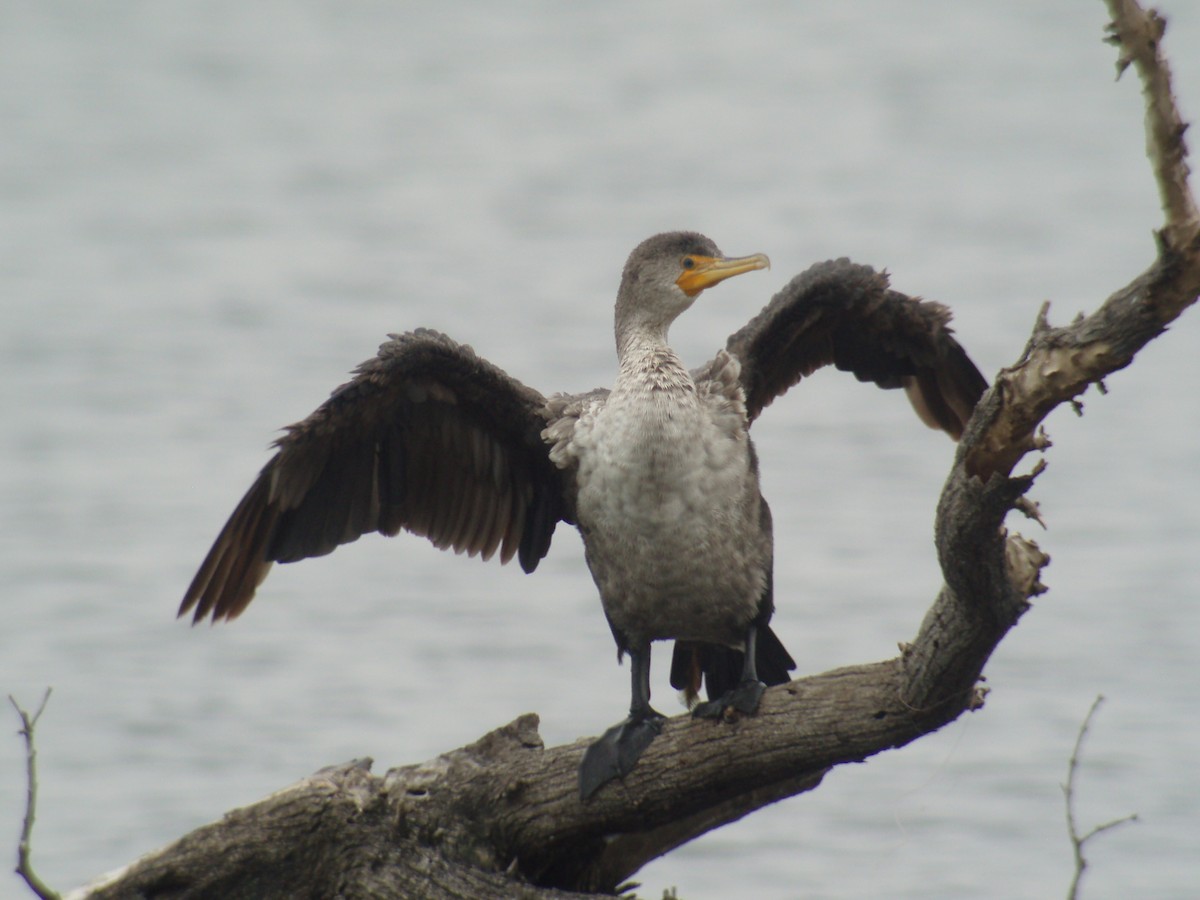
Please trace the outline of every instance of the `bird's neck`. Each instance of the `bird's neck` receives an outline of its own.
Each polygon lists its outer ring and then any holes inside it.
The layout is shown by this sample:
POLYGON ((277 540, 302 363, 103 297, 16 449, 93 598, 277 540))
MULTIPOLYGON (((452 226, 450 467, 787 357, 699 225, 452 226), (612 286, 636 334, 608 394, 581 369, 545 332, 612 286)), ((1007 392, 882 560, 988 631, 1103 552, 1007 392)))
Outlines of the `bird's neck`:
POLYGON ((643 322, 638 323, 618 323, 616 330, 616 347, 619 362, 623 365, 627 359, 641 359, 664 351, 671 352, 667 340, 667 325, 653 325, 643 322))
POLYGON ((667 325, 657 326, 645 326, 617 329, 618 372, 617 389, 649 386, 656 391, 667 389, 681 389, 687 391, 692 387, 691 378, 679 357, 667 342, 667 325))
POLYGON ((618 358, 623 367, 627 358, 638 359, 670 350, 668 343, 668 331, 675 317, 637 306, 619 295, 614 322, 614 328, 618 358))

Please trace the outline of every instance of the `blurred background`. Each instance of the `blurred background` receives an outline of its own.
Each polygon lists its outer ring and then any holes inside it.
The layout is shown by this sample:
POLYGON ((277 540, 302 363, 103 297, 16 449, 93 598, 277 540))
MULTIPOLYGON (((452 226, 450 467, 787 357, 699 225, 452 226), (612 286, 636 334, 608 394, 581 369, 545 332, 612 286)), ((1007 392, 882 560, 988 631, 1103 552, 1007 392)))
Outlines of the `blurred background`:
MULTIPOLYGON (((729 254, 768 252, 774 267, 714 289, 672 329, 673 343, 691 365, 702 363, 790 277, 817 260, 843 255, 891 272, 895 288, 951 304, 959 337, 988 377, 1019 356, 1043 299, 1057 324, 1090 310, 1152 263, 1160 211, 1144 153, 1140 92, 1132 73, 1116 85, 1101 2, 795 4, 771 0, 639 4, 278 2, 12 2, 0 14, 0 689, 32 708, 49 684, 55 692, 38 730, 41 798, 34 849, 39 874, 61 890, 91 879, 328 764, 373 755, 379 772, 457 747, 529 710, 539 712, 547 745, 598 734, 624 715, 628 688, 574 531, 562 527, 536 575, 438 552, 417 537, 367 538, 324 559, 275 569, 249 611, 233 625, 190 628, 173 616, 183 590, 282 426, 305 415, 393 330, 440 328, 545 393, 607 385, 613 377, 612 302, 624 257, 646 235, 676 227, 705 231, 729 254)), ((1078 727, 1097 693, 1108 697, 1089 736, 1077 799, 1083 827, 1137 811, 1141 820, 1094 843, 1087 897, 1194 897, 1200 829, 1196 661, 1200 653, 1199 323, 1194 310, 1084 404, 1051 415, 1049 467, 1034 489, 1049 528, 1013 521, 1053 557, 1042 596, 990 660, 988 705, 912 746, 834 771, 818 791, 781 803, 683 848, 639 873, 647 898, 676 885, 682 898, 1041 897, 1062 895, 1073 871, 1061 789, 1078 727)), ((772 406, 754 428, 777 536, 776 628, 805 673, 890 657, 913 636, 941 581, 931 545, 933 510, 954 446, 919 423, 903 398, 824 371, 772 406)), ((1167 45, 1185 115, 1200 116, 1200 6, 1169 0, 1167 45)), ((11 709, 0 745, 0 852, 15 852, 24 800, 23 749, 11 709)), ((656 652, 656 706, 679 713, 666 683, 666 647, 656 652)), ((0 893, 22 895, 15 875, 0 893)))

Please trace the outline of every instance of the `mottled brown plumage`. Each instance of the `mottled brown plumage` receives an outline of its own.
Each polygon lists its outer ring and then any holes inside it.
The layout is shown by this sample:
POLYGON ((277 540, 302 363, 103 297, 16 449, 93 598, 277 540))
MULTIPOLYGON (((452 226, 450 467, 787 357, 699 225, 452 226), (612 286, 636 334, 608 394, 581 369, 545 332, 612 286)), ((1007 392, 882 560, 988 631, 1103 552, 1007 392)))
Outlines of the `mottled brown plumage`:
POLYGON ((503 563, 517 555, 525 571, 532 571, 547 551, 557 521, 571 521, 560 474, 549 461, 541 436, 545 398, 447 337, 425 328, 392 337, 308 418, 287 428, 276 444, 278 450, 233 513, 185 595, 181 615, 194 608, 194 618, 233 619, 245 609, 273 562, 291 562, 322 555, 373 530, 392 536, 404 529, 429 538, 436 546, 490 559, 498 550, 503 563))

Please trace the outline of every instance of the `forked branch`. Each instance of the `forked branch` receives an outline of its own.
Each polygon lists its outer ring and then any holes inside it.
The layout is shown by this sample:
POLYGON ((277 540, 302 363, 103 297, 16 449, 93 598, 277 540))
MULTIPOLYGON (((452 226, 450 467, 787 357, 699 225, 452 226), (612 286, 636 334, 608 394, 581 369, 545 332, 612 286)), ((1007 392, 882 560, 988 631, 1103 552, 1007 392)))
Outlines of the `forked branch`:
POLYGON ((1080 834, 1075 811, 1075 800, 1076 778, 1082 755, 1083 742, 1089 730, 1093 718, 1104 698, 1098 695, 1088 712, 1079 730, 1069 763, 1067 781, 1063 788, 1065 798, 1068 833, 1072 844, 1074 860, 1074 874, 1068 890, 1068 900, 1076 900, 1083 875, 1088 863, 1083 853, 1084 848, 1088 841, 1100 834, 1127 823, 1138 821, 1138 814, 1132 814, 1095 826, 1085 834, 1080 834))
POLYGON ((37 791, 35 732, 36 725, 45 709, 52 690, 47 688, 35 712, 30 715, 10 694, 8 698, 23 724, 20 733, 24 739, 26 754, 26 775, 27 787, 25 812, 18 845, 18 865, 15 871, 26 883, 36 896, 45 900, 59 900, 60 895, 44 883, 36 874, 32 865, 32 834, 36 811, 37 791))

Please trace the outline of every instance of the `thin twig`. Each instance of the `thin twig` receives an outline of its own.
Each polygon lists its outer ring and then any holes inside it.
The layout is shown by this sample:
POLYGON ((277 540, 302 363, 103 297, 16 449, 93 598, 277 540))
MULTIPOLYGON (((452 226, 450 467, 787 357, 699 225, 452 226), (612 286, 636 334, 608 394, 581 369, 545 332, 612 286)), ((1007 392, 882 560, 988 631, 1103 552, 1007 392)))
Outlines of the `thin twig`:
POLYGON ((35 818, 37 785, 36 776, 36 752, 34 742, 34 729, 48 702, 52 689, 48 687, 35 713, 31 715, 9 694, 8 699, 23 723, 20 733, 24 738, 26 750, 27 793, 25 814, 18 847, 18 865, 15 872, 22 877, 35 895, 43 900, 60 900, 60 895, 45 884, 33 870, 31 858, 31 836, 35 818))
POLYGON ((1137 814, 1132 814, 1095 826, 1083 836, 1079 834, 1074 808, 1075 779, 1080 760, 1083 741, 1088 731, 1093 717, 1104 698, 1099 694, 1089 710, 1079 730, 1069 764, 1067 783, 1062 786, 1066 802, 1066 813, 1069 835, 1072 843, 1075 863, 1075 871, 1067 894, 1068 900, 1077 900, 1079 887, 1083 873, 1087 866, 1087 861, 1083 854, 1084 845, 1095 836, 1123 824, 1139 820, 1137 814))

